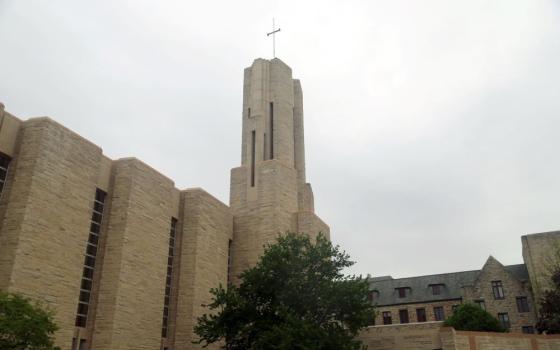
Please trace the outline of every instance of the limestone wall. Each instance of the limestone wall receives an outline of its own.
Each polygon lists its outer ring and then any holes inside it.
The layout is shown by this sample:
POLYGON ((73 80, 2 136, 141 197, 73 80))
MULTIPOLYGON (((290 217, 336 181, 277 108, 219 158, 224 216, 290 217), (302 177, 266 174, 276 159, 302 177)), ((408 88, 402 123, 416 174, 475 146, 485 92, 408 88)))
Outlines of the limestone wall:
POLYGON ((173 182, 136 159, 130 158, 114 161, 112 189, 109 195, 111 204, 108 216, 108 228, 105 234, 106 242, 99 291, 99 298, 92 342, 93 349, 158 349, 161 341, 161 324, 165 286, 165 273, 167 266, 169 233, 171 219, 175 205, 172 201, 174 189, 173 182))
POLYGON ((84 258, 85 244, 88 236, 92 206, 102 158, 101 149, 48 118, 38 118, 22 122, 17 145, 8 173, 7 186, 4 191, 0 211, 0 289, 18 292, 42 302, 56 312, 55 320, 61 329, 56 335, 57 344, 67 350, 70 346, 72 339, 84 258))
POLYGON ((526 235, 521 237, 522 243, 522 252, 525 263, 529 272, 534 295, 537 301, 540 297, 542 291, 550 287, 550 273, 553 266, 560 264, 560 231, 549 232, 526 235))
POLYGON ((442 322, 428 322, 412 324, 369 327, 360 333, 359 339, 366 345, 368 350, 484 350, 555 350, 560 349, 560 335, 549 336, 532 334, 506 333, 473 332, 457 331, 449 327, 442 327, 442 322))
POLYGON ((233 228, 233 217, 228 207, 200 188, 182 191, 182 207, 183 215, 182 240, 180 254, 180 261, 176 317, 175 321, 176 329, 173 349, 181 350, 201 348, 190 343, 195 339, 193 331, 197 318, 209 310, 203 306, 211 301, 210 288, 216 288, 220 284, 225 287, 227 283, 228 250, 229 242, 232 238, 233 228))
POLYGON ((242 159, 240 167, 231 170, 230 204, 234 217, 233 264, 233 273, 234 277, 255 264, 262 253, 265 245, 274 242, 279 234, 289 231, 308 233, 313 236, 321 232, 330 237, 329 227, 314 213, 313 193, 310 185, 305 182, 305 161, 302 88, 299 81, 292 79, 292 71, 285 63, 278 59, 267 60, 257 59, 245 70, 243 102, 242 159))
POLYGON ((10 157, 14 156, 16 149, 16 141, 22 121, 7 112, 4 111, 4 107, 0 102, 0 152, 10 157))
POLYGON ((523 326, 534 326, 536 320, 534 304, 528 283, 522 283, 507 272, 502 264, 492 257, 490 257, 485 264, 474 286, 465 288, 465 295, 464 299, 467 301, 484 300, 487 311, 497 318, 499 313, 507 313, 510 320, 510 332, 521 332, 523 326), (504 299, 496 299, 493 294, 492 281, 502 281, 504 295, 504 299), (516 297, 527 297, 529 305, 529 312, 519 312, 516 297))
POLYGON ((366 345, 368 350, 426 350, 441 349, 441 342, 439 334, 442 322, 426 322, 421 323, 402 325, 392 325, 369 327, 360 333, 359 339, 366 345))
POLYGON ((441 330, 440 334, 442 345, 442 350, 547 350, 560 349, 560 335, 545 335, 527 334, 505 333, 473 332, 457 331, 446 327, 441 330))

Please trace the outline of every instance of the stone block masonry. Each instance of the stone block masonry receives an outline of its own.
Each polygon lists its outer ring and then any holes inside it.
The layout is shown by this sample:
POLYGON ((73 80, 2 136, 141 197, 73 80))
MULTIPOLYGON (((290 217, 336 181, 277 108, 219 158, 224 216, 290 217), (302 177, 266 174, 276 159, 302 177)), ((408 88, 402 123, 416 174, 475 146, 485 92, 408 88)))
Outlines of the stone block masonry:
POLYGON ((56 345, 65 350, 111 350, 166 349, 185 350, 198 348, 191 342, 196 339, 193 331, 197 318, 208 311, 203 305, 211 301, 210 289, 236 281, 236 276, 256 263, 263 251, 263 245, 275 241, 278 234, 291 231, 315 235, 320 231, 328 236, 329 228, 314 212, 313 193, 305 178, 305 157, 303 127, 303 95, 300 82, 293 79, 291 68, 278 59, 270 60, 258 59, 245 71, 243 104, 242 155, 241 166, 231 170, 230 208, 200 188, 178 190, 170 179, 135 158, 112 160, 103 155, 102 149, 48 118, 39 118, 22 121, 8 113, 0 103, 0 155, 2 162, 2 190, 0 194, 0 289, 21 293, 44 304, 55 312, 55 321, 60 328, 56 335, 56 345), (103 197, 103 203, 95 201, 96 195, 103 197), (4 182, 4 167, 7 163, 7 174, 4 182))
POLYGON ((165 286, 165 272, 167 267, 169 231, 174 204, 172 203, 174 186, 172 182, 138 160, 132 158, 115 161, 113 171, 110 212, 107 218, 108 222, 105 247, 107 253, 103 259, 95 324, 93 328, 92 348, 97 349, 158 349, 161 341, 161 323, 165 286))
POLYGON ((245 70, 244 81, 241 166, 232 170, 231 175, 230 204, 234 217, 233 266, 234 279, 247 268, 254 265, 263 252, 263 247, 275 241, 278 235, 290 230, 315 236, 321 231, 329 238, 330 232, 329 227, 315 215, 312 190, 305 178, 305 158, 303 124, 303 96, 300 81, 292 79, 292 71, 285 63, 278 59, 269 60, 257 59, 252 66, 245 70))
POLYGON ((92 200, 94 196, 99 170, 98 165, 102 156, 101 149, 48 118, 39 118, 24 122, 19 130, 17 147, 10 168, 6 191, 2 198, 0 249, 0 288, 13 292, 19 292, 31 298, 41 300, 56 311, 55 321, 60 327, 57 337, 57 343, 68 349, 71 343, 83 265, 85 247, 90 223, 92 200))
POLYGON ((196 324, 197 318, 209 311, 203 306, 211 301, 209 290, 220 285, 227 286, 228 280, 228 265, 230 241, 233 237, 233 217, 228 207, 201 189, 192 189, 181 192, 181 201, 183 216, 182 239, 180 253, 180 273, 175 321, 175 329, 172 349, 180 350, 193 348, 192 341, 197 339, 193 332, 193 328, 196 324))

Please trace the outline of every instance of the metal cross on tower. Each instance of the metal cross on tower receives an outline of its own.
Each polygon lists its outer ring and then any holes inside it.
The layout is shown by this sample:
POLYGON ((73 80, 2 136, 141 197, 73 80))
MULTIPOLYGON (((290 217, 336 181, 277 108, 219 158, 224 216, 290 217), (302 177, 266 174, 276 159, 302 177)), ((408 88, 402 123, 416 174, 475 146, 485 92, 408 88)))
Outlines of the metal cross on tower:
POLYGON ((275 34, 281 30, 280 28, 276 29, 275 28, 275 21, 273 17, 273 21, 272 32, 267 33, 267 37, 271 35, 272 35, 273 39, 273 58, 275 58, 275 34))

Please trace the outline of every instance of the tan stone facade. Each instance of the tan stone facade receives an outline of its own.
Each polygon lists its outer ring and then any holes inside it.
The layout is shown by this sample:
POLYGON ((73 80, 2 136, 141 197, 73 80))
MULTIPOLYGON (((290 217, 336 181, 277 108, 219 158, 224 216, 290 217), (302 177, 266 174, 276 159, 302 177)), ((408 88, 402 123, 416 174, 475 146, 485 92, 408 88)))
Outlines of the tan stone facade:
POLYGON ((560 348, 560 335, 548 335, 550 336, 531 334, 474 332, 457 331, 448 327, 442 327, 442 322, 428 322, 406 325, 396 325, 376 327, 369 327, 362 332, 359 337, 369 350, 491 350, 551 350, 560 348))
POLYGON ((171 180, 135 158, 112 160, 103 155, 102 149, 47 117, 22 121, 0 108, 0 289, 20 293, 44 303, 55 312, 60 329, 56 334, 56 344, 63 349, 193 349, 193 330, 197 317, 207 311, 202 305, 210 301, 209 289, 236 281, 237 275, 255 263, 262 252, 264 244, 272 242, 278 234, 288 231, 329 235, 329 227, 314 214, 313 193, 305 178, 302 90, 299 81, 292 79, 291 69, 277 58, 270 61, 259 59, 245 70, 242 159, 241 166, 231 171, 231 199, 229 207, 201 189, 178 190, 171 180))
POLYGON ((313 236, 322 233, 329 237, 329 228, 314 212, 314 199, 310 184, 306 183, 303 120, 303 97, 300 82, 293 79, 291 69, 279 59, 268 60, 256 59, 252 66, 245 70, 244 79, 242 147, 242 165, 231 170, 230 204, 234 217, 234 238, 232 248, 234 278, 247 268, 255 263, 262 252, 265 245, 274 241, 279 233, 288 231, 303 232, 313 236))
POLYGON ((536 300, 540 297, 542 292, 550 287, 550 277, 552 269, 560 265, 560 231, 556 231, 522 236, 522 248, 523 258, 529 271, 532 286, 536 300))
MULTIPOLYGON (((165 176, 135 158, 112 160, 103 155, 102 149, 48 118, 34 118, 23 121, 10 114, 0 104, 0 289, 20 293, 44 303, 56 313, 56 323, 60 326, 55 343, 64 349, 195 349, 193 327, 210 298, 209 289, 236 281, 239 274, 257 261, 265 246, 288 230, 315 236, 322 233, 329 237, 329 227, 315 214, 313 190, 306 179, 303 116, 303 95, 300 82, 292 77, 292 70, 281 61, 257 59, 244 71, 241 165, 231 170, 230 204, 226 205, 199 188, 180 190, 165 176)), ((472 343, 480 349, 496 349, 507 341, 481 335, 481 342, 460 332, 443 334, 436 319, 436 308, 441 308, 444 319, 453 313, 453 306, 466 301, 484 301, 486 309, 495 315, 507 313, 512 333, 535 323, 535 301, 530 288, 538 294, 546 285, 545 261, 560 240, 560 232, 523 236, 524 266, 504 266, 491 257, 480 271, 466 271, 459 281, 453 276, 423 276, 420 284, 409 287, 410 279, 378 280, 390 286, 378 298, 396 298, 399 288, 409 288, 402 298, 391 302, 379 302, 376 323, 363 338, 371 349, 474 349, 472 343), (492 284, 499 280, 505 296, 496 299, 492 284), (520 312, 517 297, 525 297, 530 310, 520 312), (433 298, 425 297, 438 284, 443 285, 442 293, 433 298), (408 324, 399 326, 401 310, 407 310, 408 324), (383 326, 383 312, 391 312, 391 325, 383 326), (419 308, 425 311, 426 321, 417 318, 419 308), (519 273, 523 268, 529 275, 525 278, 519 273)), ((520 336, 523 342, 545 344, 549 340, 520 336)))

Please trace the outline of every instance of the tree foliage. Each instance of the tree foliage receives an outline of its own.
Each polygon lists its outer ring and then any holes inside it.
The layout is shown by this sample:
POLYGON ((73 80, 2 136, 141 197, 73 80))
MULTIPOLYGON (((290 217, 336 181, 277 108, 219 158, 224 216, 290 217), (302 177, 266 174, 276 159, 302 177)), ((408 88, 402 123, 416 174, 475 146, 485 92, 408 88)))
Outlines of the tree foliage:
POLYGON ((33 303, 28 299, 20 295, 16 294, 7 293, 0 291, 0 349, 27 350, 54 350, 59 348, 53 346, 53 338, 54 332, 58 329, 53 320, 53 316, 52 312, 48 311, 33 303))
POLYGON ((361 349, 361 343, 355 337, 360 329, 366 325, 374 311, 372 305, 367 300, 368 284, 364 278, 353 276, 345 276, 341 270, 354 264, 348 255, 321 235, 313 243, 307 235, 288 233, 279 237, 276 244, 267 246, 263 255, 255 266, 245 271, 240 277, 241 282, 239 286, 230 285, 226 290, 221 286, 211 290, 213 301, 208 306, 211 312, 199 318, 195 331, 200 338, 198 342, 204 346, 222 340, 225 349, 233 350, 244 349, 302 349, 317 349, 330 350, 361 349))
POLYGON ((477 305, 470 303, 465 303, 458 306, 451 317, 447 319, 444 323, 445 326, 450 326, 457 330, 470 331, 499 332, 506 332, 506 331, 495 317, 477 305))
POLYGON ((553 288, 549 290, 544 291, 540 300, 539 317, 536 327, 539 333, 556 334, 560 334, 560 268, 558 268, 552 273, 551 280, 553 288))

